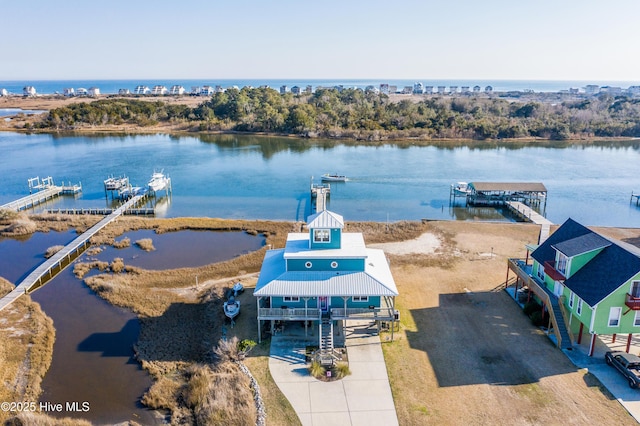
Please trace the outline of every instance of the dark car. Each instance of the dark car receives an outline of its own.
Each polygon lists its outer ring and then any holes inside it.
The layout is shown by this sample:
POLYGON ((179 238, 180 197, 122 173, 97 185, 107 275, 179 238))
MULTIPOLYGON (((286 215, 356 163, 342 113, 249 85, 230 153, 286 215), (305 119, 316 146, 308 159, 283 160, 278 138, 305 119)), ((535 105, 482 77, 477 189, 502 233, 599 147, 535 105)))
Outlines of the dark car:
POLYGON ((631 388, 638 388, 640 385, 640 357, 625 352, 617 351, 610 351, 605 353, 605 360, 607 364, 614 367, 627 378, 628 383, 631 388))

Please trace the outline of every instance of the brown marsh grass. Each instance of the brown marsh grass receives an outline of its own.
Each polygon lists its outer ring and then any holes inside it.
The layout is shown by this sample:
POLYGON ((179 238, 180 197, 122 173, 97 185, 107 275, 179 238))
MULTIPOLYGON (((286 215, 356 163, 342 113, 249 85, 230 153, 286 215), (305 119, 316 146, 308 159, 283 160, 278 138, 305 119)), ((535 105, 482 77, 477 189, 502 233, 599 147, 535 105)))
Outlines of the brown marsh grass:
POLYGON ((62 245, 54 245, 56 246, 52 246, 47 249, 44 255, 44 257, 48 259, 64 248, 64 246, 62 245))
POLYGON ((135 245, 136 245, 143 250, 148 252, 151 251, 155 250, 152 239, 150 238, 146 238, 135 241, 135 245))
MULTIPOLYGON (((51 363, 55 333, 52 320, 44 314, 37 303, 33 302, 29 296, 22 296, 9 307, 0 312, 0 375, 0 401, 14 402, 23 401, 37 401, 41 393, 41 382, 51 363)), ((13 289, 13 285, 0 277, 0 294, 4 295, 13 289)), ((0 411, 0 422, 4 422, 11 417, 12 413, 0 411)))

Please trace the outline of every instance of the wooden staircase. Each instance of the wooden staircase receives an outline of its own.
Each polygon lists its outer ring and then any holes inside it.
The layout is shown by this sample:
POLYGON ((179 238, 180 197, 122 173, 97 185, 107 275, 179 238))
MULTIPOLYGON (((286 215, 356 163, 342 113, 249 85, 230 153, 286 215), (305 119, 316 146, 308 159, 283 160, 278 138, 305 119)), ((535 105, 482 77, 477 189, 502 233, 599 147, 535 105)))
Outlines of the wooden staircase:
POLYGON ((333 322, 328 318, 323 318, 320 327, 320 340, 319 345, 320 361, 323 366, 329 366, 333 365, 334 361, 334 357, 333 353, 334 349, 333 332, 333 322))

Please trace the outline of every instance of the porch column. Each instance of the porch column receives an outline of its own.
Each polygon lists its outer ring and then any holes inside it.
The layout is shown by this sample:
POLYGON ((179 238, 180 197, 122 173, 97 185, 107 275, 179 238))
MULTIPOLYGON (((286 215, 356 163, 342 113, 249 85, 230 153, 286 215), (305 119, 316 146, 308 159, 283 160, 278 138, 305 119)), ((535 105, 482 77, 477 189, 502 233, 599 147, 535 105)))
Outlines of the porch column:
POLYGON ((583 331, 584 324, 581 321, 580 325, 578 337, 577 341, 578 345, 581 343, 581 342, 583 331))
POLYGON ((257 297, 256 300, 257 305, 258 327, 258 343, 261 343, 261 329, 260 310, 260 301, 261 297, 257 297))
POLYGON ((395 297, 392 297, 392 313, 393 315, 392 324, 391 341, 393 342, 394 341, 394 337, 395 319, 395 297))
POLYGON ((615 343, 617 334, 615 332, 612 336, 612 344, 615 343))
POLYGON ((505 284, 505 289, 508 285, 509 275, 509 269, 510 269, 507 265, 507 270, 505 284))
POLYGON ((589 351, 589 356, 592 357, 595 349, 595 345, 597 336, 597 334, 593 333, 591 336, 590 346, 589 351))
POLYGON ((632 339, 632 334, 630 333, 629 332, 626 347, 626 352, 629 353, 631 343, 632 339))
POLYGON ((308 327, 307 320, 307 316, 308 302, 309 298, 308 297, 304 297, 306 298, 303 298, 305 302, 305 322, 304 320, 305 328, 305 338, 307 335, 307 331, 308 327))
MULTIPOLYGON (((342 332, 343 338, 347 339, 346 338, 346 321, 347 313, 346 315, 347 303, 348 297, 344 296, 343 295, 344 307, 344 318, 342 321, 342 332)), ((345 341, 345 346, 346 344, 346 339, 345 341)))
POLYGON ((529 250, 528 248, 526 251, 525 266, 528 266, 529 250))

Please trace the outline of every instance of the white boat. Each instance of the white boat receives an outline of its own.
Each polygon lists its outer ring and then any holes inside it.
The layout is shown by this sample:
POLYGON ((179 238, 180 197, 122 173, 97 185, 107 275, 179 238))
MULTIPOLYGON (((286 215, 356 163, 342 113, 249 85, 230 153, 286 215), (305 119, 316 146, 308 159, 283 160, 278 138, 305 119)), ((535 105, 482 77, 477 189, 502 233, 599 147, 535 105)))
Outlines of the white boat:
POLYGON ((162 172, 154 172, 151 178, 148 183, 148 186, 150 190, 155 192, 164 190, 167 186, 169 182, 169 178, 165 176, 162 172))
POLYGON ((236 300, 235 297, 231 296, 225 303, 224 301, 224 312, 227 317, 231 319, 233 319, 239 314, 240 310, 240 301, 236 300))
POLYGON ((233 291, 234 296, 236 296, 240 293, 244 291, 244 288, 242 283, 240 282, 238 282, 234 284, 232 289, 233 291))
POLYGON ((346 176, 342 175, 335 174, 331 174, 327 173, 322 175, 321 178, 322 181, 337 182, 345 182, 349 179, 346 176))
POLYGON ((457 182, 453 187, 455 195, 461 196, 465 196, 471 193, 471 190, 468 183, 466 182, 457 182))
POLYGON ((123 188, 127 187, 129 182, 127 177, 115 177, 111 176, 105 180, 104 181, 105 190, 113 191, 122 189, 123 188))

